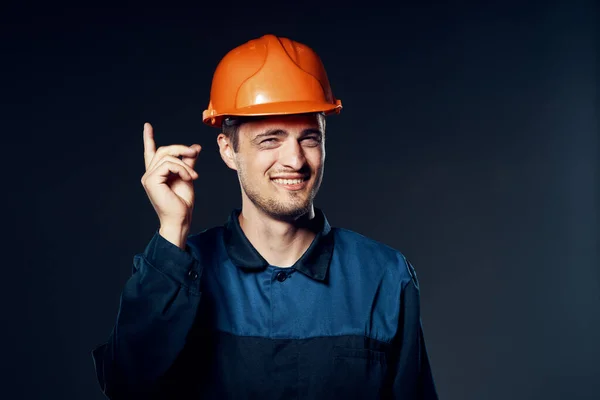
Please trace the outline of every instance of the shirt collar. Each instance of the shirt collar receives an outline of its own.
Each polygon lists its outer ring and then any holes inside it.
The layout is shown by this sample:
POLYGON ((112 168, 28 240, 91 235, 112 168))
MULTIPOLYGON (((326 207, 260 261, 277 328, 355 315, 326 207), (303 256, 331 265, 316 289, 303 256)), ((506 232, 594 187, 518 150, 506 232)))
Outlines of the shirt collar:
MULTIPOLYGON (((310 246, 296 263, 291 268, 297 270, 313 279, 321 281, 325 281, 327 274, 333 251, 333 233, 329 224, 322 210, 315 208, 315 214, 314 225, 317 233, 310 246)), ((225 225, 224 238, 225 246, 230 259, 238 267, 253 270, 260 270, 266 268, 269 264, 252 245, 241 228, 238 219, 241 209, 236 207, 231 213, 225 225)))

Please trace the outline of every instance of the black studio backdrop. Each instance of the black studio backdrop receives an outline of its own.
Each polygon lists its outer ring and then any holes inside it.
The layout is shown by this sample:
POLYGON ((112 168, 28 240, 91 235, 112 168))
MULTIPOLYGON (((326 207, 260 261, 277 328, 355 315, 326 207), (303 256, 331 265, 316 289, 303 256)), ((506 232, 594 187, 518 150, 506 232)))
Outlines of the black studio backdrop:
POLYGON ((116 316, 120 292, 131 271, 133 255, 143 250, 159 223, 139 180, 144 172, 142 126, 145 121, 154 123, 157 145, 201 143, 193 232, 222 223, 241 199, 235 173, 225 167, 217 152, 216 131, 201 124, 201 113, 207 106, 212 74, 220 58, 232 47, 269 32, 313 46, 326 66, 335 95, 343 101, 343 113, 328 119, 325 177, 315 204, 325 211, 332 224, 357 231, 401 250, 414 265, 420 278, 423 325, 440 398, 452 400, 559 399, 597 399, 600 392, 600 262, 598 254, 598 126, 597 9, 593 1, 436 5, 416 2, 369 8, 340 4, 257 6, 212 5, 186 9, 174 8, 40 5, 21 3, 2 12, 2 127, 4 170, 3 212, 8 221, 3 259, 2 399, 102 399, 89 351, 107 338, 116 316))

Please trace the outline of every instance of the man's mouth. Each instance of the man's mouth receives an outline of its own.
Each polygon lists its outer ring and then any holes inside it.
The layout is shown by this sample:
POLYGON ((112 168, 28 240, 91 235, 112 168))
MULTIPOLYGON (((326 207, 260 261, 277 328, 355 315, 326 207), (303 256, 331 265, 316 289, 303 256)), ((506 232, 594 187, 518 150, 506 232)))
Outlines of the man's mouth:
POLYGON ((299 190, 303 188, 307 185, 308 178, 285 179, 286 178, 274 178, 276 179, 271 179, 276 185, 284 188, 290 190, 299 190))
POLYGON ((281 184, 289 185, 293 184, 297 184, 301 183, 306 179, 301 178, 297 179, 287 179, 277 178, 272 180, 275 182, 281 184))

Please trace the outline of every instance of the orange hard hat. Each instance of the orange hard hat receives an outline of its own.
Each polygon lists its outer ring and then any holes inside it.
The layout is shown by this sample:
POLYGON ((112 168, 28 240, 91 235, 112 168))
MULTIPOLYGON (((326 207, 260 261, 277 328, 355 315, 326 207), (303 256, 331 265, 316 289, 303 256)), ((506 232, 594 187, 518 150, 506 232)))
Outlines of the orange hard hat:
POLYGON ((268 34, 241 45, 226 54, 217 66, 213 78, 208 108, 203 113, 203 122, 212 127, 221 127, 222 119, 228 116, 257 116, 322 112, 326 115, 341 112, 341 101, 333 96, 324 66, 316 53, 308 46, 289 39, 268 34))

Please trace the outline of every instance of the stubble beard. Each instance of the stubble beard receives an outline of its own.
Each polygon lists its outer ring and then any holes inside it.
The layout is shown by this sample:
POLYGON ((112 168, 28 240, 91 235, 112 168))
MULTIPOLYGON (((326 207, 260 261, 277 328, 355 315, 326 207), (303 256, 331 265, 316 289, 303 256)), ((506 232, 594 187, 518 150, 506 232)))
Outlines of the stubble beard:
POLYGON ((275 219, 287 221, 293 221, 311 211, 314 199, 319 189, 322 178, 322 173, 318 175, 314 185, 309 190, 309 194, 305 198, 303 194, 290 192, 287 200, 283 200, 275 196, 269 197, 263 196, 257 188, 249 184, 243 171, 239 171, 239 178, 242 189, 248 198, 256 208, 265 214, 275 219))

